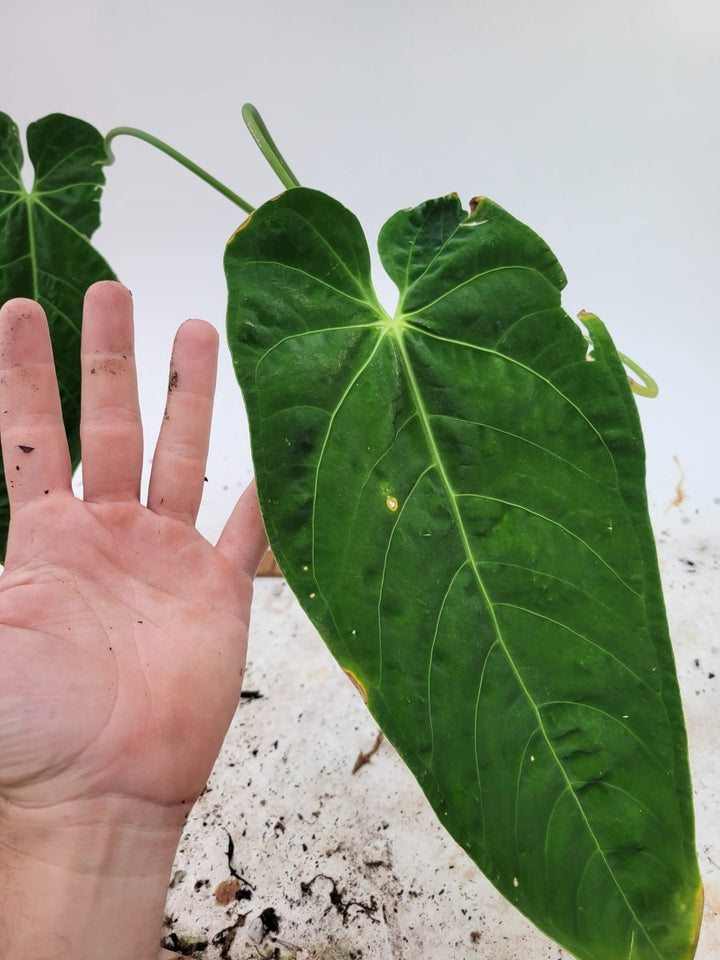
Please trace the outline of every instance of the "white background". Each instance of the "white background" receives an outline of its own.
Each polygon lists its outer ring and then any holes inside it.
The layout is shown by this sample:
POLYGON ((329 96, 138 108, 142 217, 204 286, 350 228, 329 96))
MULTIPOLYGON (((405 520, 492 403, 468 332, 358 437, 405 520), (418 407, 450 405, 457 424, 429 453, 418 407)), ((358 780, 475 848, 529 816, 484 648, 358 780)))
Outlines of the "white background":
MULTIPOLYGON (((717 428, 719 347, 716 296, 720 199, 718 180, 720 89, 720 6, 713 0, 544 0, 363 0, 255 0, 99 2, 95 0, 1 0, 0 108, 24 126, 54 110, 83 117, 104 132, 121 123, 144 128, 182 150, 256 205, 281 189, 242 125, 239 109, 245 100, 257 104, 300 181, 333 194, 358 214, 373 247, 378 228, 396 210, 455 190, 464 201, 482 192, 537 229, 555 251, 570 278, 564 305, 571 314, 586 308, 603 317, 621 350, 639 362, 660 382, 660 399, 639 401, 646 436, 651 511, 657 528, 696 519, 708 535, 720 529, 717 428), (686 498, 679 508, 670 507, 683 471, 686 498)), ((224 325, 225 290, 221 265, 224 243, 244 214, 219 195, 143 143, 120 138, 107 184, 97 245, 135 295, 142 393, 147 413, 148 461, 163 405, 169 340, 177 322, 193 314, 224 325)), ((214 537, 236 493, 251 473, 243 408, 225 352, 202 529, 214 537)), ((395 300, 389 281, 377 279, 381 299, 392 309, 395 300)))
MULTIPOLYGON (((716 698, 716 672, 717 551, 704 551, 720 531, 717 424, 720 345, 717 314, 720 126, 720 5, 714 0, 392 0, 171 0, 0 0, 0 108, 24 126, 55 110, 83 117, 104 132, 121 123, 145 128, 182 150, 255 204, 281 189, 241 124, 240 109, 245 100, 257 104, 300 181, 335 195, 358 215, 372 243, 383 221, 399 208, 456 190, 463 200, 485 193, 536 229, 553 248, 570 278, 564 303, 571 315, 584 308, 603 316, 620 349, 643 365, 661 384, 658 400, 638 400, 646 435, 651 513, 658 532, 681 523, 678 558, 665 549, 664 573, 694 759, 698 832, 708 902, 702 957, 717 955, 720 884, 717 879, 716 698), (672 507, 683 474, 686 499, 672 507)), ((223 245, 244 215, 227 201, 143 143, 117 140, 96 244, 135 295, 139 365, 148 436, 147 462, 164 406, 170 339, 179 321, 194 314, 224 325, 225 293, 222 265, 223 245)), ((222 358, 207 494, 199 526, 213 539, 251 471, 243 407, 226 349, 222 358)), ((308 697, 298 690, 306 657, 287 646, 297 630, 259 612, 251 668, 290 681, 283 705, 308 697), (291 669, 278 670, 278 657, 262 647, 264 629, 280 631, 291 669)), ((558 952, 524 928, 509 907, 498 935, 514 930, 511 955, 547 958, 558 952)), ((462 924, 469 886, 464 880, 441 911, 424 919, 429 936, 441 937, 443 918, 462 924)), ((319 721, 308 736, 330 754, 327 737, 335 735, 343 750, 368 747, 344 727, 329 735, 319 721)), ((293 872, 294 853, 266 877, 270 897, 293 872)), ((391 284, 377 280, 382 300, 393 307, 391 284)), ((230 771, 228 796, 237 795, 236 772, 230 771)), ((218 829, 221 864, 227 836, 218 829)), ((278 722, 268 737, 289 734, 278 722)), ((411 840, 397 843, 398 850, 414 851, 411 840)), ((344 838, 356 828, 335 825, 344 838)))

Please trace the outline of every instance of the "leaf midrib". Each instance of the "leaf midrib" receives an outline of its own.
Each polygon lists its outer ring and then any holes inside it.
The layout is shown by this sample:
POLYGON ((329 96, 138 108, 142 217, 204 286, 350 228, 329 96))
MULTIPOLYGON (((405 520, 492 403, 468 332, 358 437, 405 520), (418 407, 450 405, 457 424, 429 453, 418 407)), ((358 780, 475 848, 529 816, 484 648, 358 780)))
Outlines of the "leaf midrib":
MULTIPOLYGON (((407 327, 403 325, 392 330, 400 360, 428 447, 430 455, 445 490, 461 541, 464 552, 481 596, 487 607, 495 636, 495 640, 490 649, 499 645, 503 652, 509 668, 535 716, 538 730, 541 734, 566 786, 572 796, 578 813, 622 900, 625 904, 630 916, 660 960, 662 956, 630 903, 609 863, 568 776, 551 742, 538 709, 514 662, 506 643, 495 612, 495 608, 477 566, 457 503, 458 499, 444 466, 422 395, 404 340, 407 327)), ((475 710, 474 738, 477 736, 477 720, 480 698, 478 693, 475 710)), ((475 738, 475 755, 477 759, 477 742, 475 738)))
POLYGON ((17 195, 17 201, 1 212, 3 217, 7 216, 17 205, 24 205, 28 228, 28 238, 29 252, 24 255, 30 258, 33 293, 31 297, 37 301, 40 297, 40 289, 39 278, 40 268, 37 247, 34 208, 38 208, 46 215, 60 224, 84 243, 89 244, 88 238, 68 221, 58 215, 41 200, 42 193, 35 190, 27 191, 21 183, 17 191, 2 191, 5 193, 17 195))
POLYGON ((39 268, 35 232, 35 225, 32 210, 32 206, 34 201, 32 195, 27 193, 25 198, 26 213, 28 224, 28 235, 30 251, 31 270, 33 287, 33 299, 38 300, 40 295, 39 280, 39 268))

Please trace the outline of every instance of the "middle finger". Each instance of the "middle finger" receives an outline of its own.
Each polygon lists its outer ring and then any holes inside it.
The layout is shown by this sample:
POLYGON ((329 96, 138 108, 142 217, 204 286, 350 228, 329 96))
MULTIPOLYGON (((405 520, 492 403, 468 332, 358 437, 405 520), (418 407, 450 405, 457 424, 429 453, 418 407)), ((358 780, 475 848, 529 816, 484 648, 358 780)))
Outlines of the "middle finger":
POLYGON ((101 502, 139 499, 143 450, 143 436, 138 397, 133 338, 132 301, 130 293, 119 283, 104 281, 92 286, 87 292, 84 305, 81 349, 82 383, 81 431, 83 492, 85 501, 101 502))

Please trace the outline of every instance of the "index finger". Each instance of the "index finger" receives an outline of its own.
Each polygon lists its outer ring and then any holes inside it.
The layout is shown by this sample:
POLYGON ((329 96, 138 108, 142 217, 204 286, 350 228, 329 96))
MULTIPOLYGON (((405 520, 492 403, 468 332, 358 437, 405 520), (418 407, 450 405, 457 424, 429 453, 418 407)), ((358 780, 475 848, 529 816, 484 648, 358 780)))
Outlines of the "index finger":
POLYGON ((35 301, 15 298, 0 309, 0 429, 5 472, 11 511, 29 501, 58 490, 67 491, 71 490, 71 464, 64 424, 48 326, 44 311, 35 301))

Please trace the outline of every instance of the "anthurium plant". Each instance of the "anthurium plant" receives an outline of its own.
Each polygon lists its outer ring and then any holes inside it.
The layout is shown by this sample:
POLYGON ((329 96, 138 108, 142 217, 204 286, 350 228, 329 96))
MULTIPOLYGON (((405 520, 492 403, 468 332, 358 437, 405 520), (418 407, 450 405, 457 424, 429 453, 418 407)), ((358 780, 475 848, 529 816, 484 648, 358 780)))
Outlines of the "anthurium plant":
POLYGON ((72 453, 78 458, 78 330, 82 293, 91 282, 114 275, 92 244, 111 141, 120 134, 138 135, 176 158, 249 213, 225 248, 228 341, 249 417, 254 465, 267 533, 282 573, 337 660, 361 690, 369 708, 412 772, 445 827, 507 899, 579 960, 689 960, 694 956, 702 911, 685 728, 645 493, 644 448, 633 392, 653 393, 654 386, 615 346, 600 318, 583 311, 575 322, 561 306, 564 271, 546 243, 494 201, 475 197, 467 211, 453 194, 393 214, 379 233, 379 258, 399 291, 395 312, 387 312, 373 291, 368 246, 357 218, 335 199, 299 185, 253 107, 244 110, 250 129, 287 189, 257 210, 164 143, 133 128, 118 128, 105 137, 83 121, 55 114, 31 125, 26 138, 36 183, 23 187, 20 134, 10 118, 0 113, 0 300, 19 295, 40 299, 49 315, 72 453), (629 380, 628 365, 644 382, 629 380))

